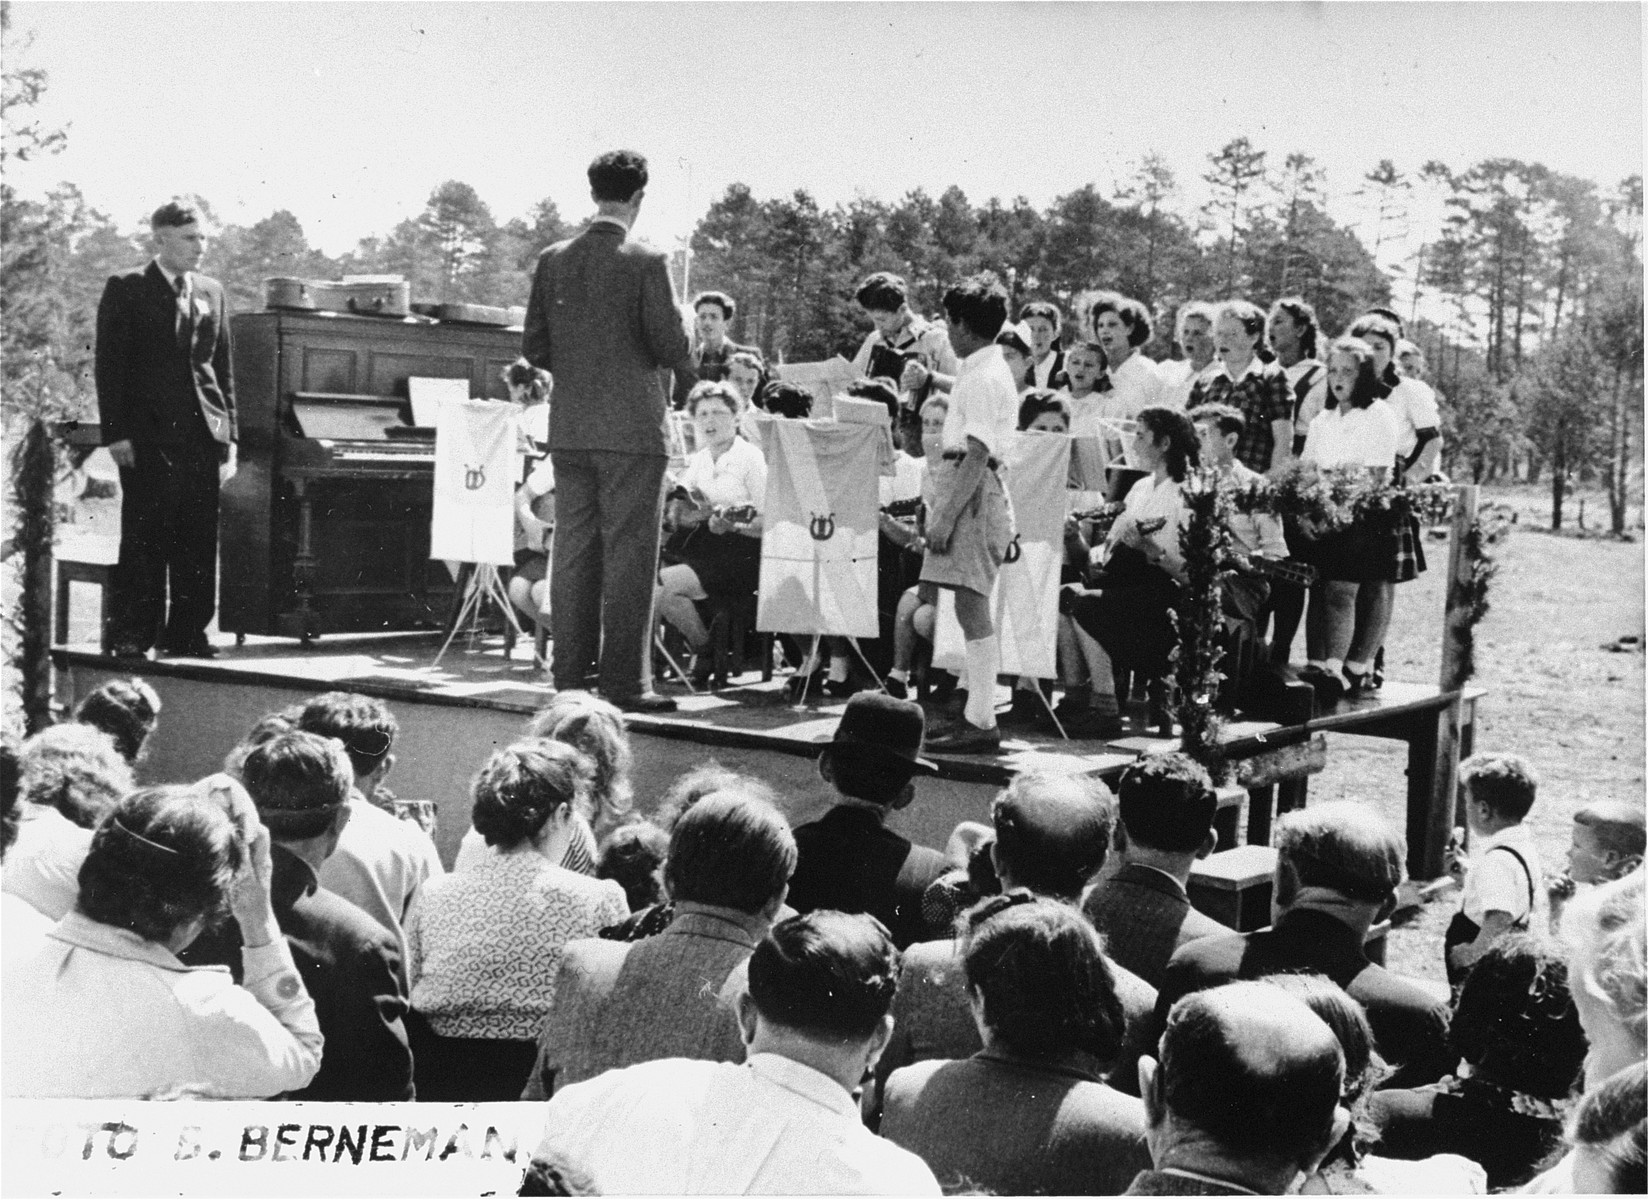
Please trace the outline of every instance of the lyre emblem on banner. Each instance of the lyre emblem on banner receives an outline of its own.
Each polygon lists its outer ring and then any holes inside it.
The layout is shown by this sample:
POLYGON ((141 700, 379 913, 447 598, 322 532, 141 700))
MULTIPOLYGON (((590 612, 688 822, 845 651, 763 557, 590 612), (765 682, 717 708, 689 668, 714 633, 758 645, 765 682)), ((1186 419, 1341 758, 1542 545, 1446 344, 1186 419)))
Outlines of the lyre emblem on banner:
POLYGON ((1005 565, 1017 562, 1021 557, 1022 552, 1019 535, 1016 533, 1005 553, 1003 561, 1005 565))
POLYGON ((464 486, 466 490, 473 491, 481 490, 485 486, 486 480, 486 474, 483 466, 479 465, 473 466, 466 465, 464 476, 464 486))
POLYGON ((810 535, 816 541, 827 541, 835 534, 836 524, 833 513, 825 515, 813 513, 808 527, 810 535))

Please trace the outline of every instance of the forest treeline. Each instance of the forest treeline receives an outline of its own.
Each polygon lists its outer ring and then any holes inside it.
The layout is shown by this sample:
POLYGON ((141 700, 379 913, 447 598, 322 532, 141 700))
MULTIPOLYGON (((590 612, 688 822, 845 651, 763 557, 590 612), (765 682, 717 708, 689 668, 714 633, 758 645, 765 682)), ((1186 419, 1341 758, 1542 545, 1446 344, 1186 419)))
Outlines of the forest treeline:
MULTIPOLYGON (((673 248, 677 285, 727 290, 741 305, 731 334, 777 360, 805 361, 853 351, 869 326, 850 299, 857 281, 873 270, 896 270, 911 281, 915 306, 931 315, 950 281, 983 267, 996 271, 1020 301, 1049 297, 1070 312, 1091 289, 1112 288, 1144 300, 1159 317, 1150 355, 1169 357, 1173 313, 1186 300, 1244 297, 1265 305, 1285 294, 1308 298, 1332 333, 1370 305, 1387 305, 1407 318, 1445 401, 1447 464, 1481 481, 1518 469, 1527 477, 1597 472, 1617 500, 1621 521, 1639 447, 1642 403, 1642 184, 1639 176, 1608 187, 1533 163, 1495 157, 1456 168, 1434 160, 1409 173, 1382 159, 1359 180, 1354 196, 1329 197, 1322 168, 1305 152, 1276 155, 1240 136, 1208 155, 1202 176, 1208 201, 1192 208, 1162 155, 1147 154, 1123 185, 1108 192, 1090 183, 1037 208, 1023 197, 974 201, 956 186, 823 207, 807 189, 764 198, 737 182, 709 204, 686 245, 673 248), (1356 229, 1335 221, 1330 210, 1367 213, 1356 229), (1441 210, 1445 218, 1427 229, 1417 214, 1441 210)), ((577 229, 552 197, 501 221, 470 184, 452 179, 435 187, 421 213, 333 258, 312 247, 294 214, 283 209, 249 225, 219 224, 203 269, 224 281, 235 311, 262 308, 264 278, 394 272, 410 278, 414 300, 523 304, 537 252, 577 229)), ((44 197, 27 198, 0 184, 0 305, 5 401, 8 412, 88 408, 95 308, 106 276, 140 262, 147 252, 142 213, 105 214, 66 182, 44 197)), ((5 155, 23 158, 53 153, 64 136, 29 122, 46 77, 36 70, 7 68, 5 155)))

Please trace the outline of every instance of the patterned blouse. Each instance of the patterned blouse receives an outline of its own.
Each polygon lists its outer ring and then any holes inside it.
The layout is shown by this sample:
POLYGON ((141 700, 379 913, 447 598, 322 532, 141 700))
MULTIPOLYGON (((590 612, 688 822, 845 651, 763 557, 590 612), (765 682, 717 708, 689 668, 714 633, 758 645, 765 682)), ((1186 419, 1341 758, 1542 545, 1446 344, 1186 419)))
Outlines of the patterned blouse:
POLYGON ((1188 412, 1208 403, 1224 403, 1239 410, 1245 418, 1245 427, 1235 447, 1235 458, 1244 465, 1263 474, 1270 469, 1274 443, 1272 422, 1295 420, 1294 397, 1285 372, 1276 362, 1262 362, 1255 356, 1235 382, 1222 365, 1200 378, 1194 386, 1187 407, 1188 412))
POLYGON ((571 940, 596 937, 602 928, 626 919, 629 909, 620 884, 585 876, 546 861, 531 845, 505 851, 489 848, 470 868, 427 882, 407 924, 412 980, 412 1004, 441 1036, 535 1040, 551 1005, 564 945, 571 940))

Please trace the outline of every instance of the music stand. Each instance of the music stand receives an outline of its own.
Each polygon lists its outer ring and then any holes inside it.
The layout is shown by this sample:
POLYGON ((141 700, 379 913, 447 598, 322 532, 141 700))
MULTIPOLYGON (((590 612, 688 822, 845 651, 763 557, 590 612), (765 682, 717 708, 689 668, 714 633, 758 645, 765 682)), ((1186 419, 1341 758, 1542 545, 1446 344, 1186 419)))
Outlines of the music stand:
POLYGON ((480 622, 484 605, 489 601, 499 609, 518 639, 525 638, 525 634, 499 575, 497 565, 490 563, 463 564, 468 571, 465 594, 461 605, 441 649, 431 665, 437 666, 467 619, 470 623, 469 635, 472 640, 479 631, 480 622))

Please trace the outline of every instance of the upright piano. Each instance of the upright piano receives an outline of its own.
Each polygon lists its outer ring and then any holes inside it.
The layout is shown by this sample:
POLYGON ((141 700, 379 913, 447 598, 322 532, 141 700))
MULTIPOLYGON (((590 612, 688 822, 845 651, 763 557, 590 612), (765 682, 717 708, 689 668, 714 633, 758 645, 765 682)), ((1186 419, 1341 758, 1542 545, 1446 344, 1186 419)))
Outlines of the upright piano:
POLYGON ((444 564, 428 560, 434 468, 432 432, 411 425, 409 377, 467 378, 472 396, 508 398, 500 372, 519 355, 520 329, 327 313, 273 310, 232 316, 235 388, 239 420, 239 468, 221 496, 219 628, 226 632, 311 638, 324 633, 414 629, 441 626, 449 614, 455 586, 444 564))

